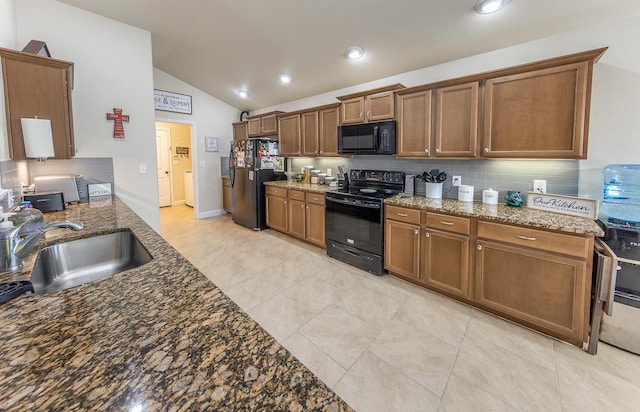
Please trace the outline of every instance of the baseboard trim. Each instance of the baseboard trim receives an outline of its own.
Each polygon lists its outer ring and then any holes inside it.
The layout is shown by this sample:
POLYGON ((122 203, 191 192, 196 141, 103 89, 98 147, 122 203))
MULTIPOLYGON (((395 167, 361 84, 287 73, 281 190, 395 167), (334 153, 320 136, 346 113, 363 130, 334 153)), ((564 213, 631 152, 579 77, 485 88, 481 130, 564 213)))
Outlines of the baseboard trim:
POLYGON ((197 219, 201 219, 205 218, 218 216, 226 214, 226 212, 222 209, 215 209, 217 210, 212 210, 198 213, 197 219))

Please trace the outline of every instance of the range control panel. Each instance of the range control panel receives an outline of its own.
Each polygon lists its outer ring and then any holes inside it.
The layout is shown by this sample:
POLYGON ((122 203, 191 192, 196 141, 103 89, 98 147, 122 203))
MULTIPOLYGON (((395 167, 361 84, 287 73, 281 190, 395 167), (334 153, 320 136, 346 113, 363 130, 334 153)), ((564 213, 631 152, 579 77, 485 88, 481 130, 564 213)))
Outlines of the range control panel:
POLYGON ((404 183, 405 173, 397 171, 383 171, 373 170, 351 169, 349 176, 351 181, 372 182, 382 182, 387 183, 402 184, 404 183))

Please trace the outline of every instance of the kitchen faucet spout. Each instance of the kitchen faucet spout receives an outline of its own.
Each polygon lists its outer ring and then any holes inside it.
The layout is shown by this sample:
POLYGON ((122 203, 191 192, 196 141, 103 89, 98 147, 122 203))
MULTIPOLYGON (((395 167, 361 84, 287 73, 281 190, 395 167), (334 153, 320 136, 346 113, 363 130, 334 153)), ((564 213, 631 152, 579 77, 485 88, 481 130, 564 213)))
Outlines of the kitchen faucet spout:
POLYGON ((77 231, 83 229, 83 223, 68 221, 58 221, 50 223, 31 233, 22 239, 19 237, 22 229, 28 220, 19 226, 0 232, 0 246, 1 250, 0 263, 0 271, 10 271, 22 268, 22 260, 29 252, 40 237, 50 230, 58 228, 65 228, 77 231))

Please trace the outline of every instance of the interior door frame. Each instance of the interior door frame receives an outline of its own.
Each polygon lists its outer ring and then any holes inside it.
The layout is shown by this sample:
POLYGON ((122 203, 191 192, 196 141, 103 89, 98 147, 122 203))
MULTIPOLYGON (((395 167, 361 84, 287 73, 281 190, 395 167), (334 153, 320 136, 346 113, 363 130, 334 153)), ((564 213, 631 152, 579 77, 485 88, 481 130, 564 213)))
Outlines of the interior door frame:
POLYGON ((199 219, 200 212, 199 201, 199 181, 198 154, 196 142, 196 138, 197 134, 196 129, 196 123, 192 121, 181 120, 177 119, 155 117, 155 123, 160 122, 182 124, 187 124, 191 126, 191 137, 192 169, 192 173, 194 182, 194 218, 199 219))

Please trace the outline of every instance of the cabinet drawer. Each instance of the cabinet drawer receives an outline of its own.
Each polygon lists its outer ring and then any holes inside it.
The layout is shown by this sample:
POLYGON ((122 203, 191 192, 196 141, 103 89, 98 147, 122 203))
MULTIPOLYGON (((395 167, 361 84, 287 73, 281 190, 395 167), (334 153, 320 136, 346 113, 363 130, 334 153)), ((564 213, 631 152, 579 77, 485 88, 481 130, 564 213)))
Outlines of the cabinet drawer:
POLYGON ((291 199, 295 199, 303 201, 305 200, 305 193, 304 191, 296 190, 288 190, 288 198, 291 199))
POLYGON ((535 249, 579 257, 584 259, 592 253, 589 249, 589 239, 583 237, 559 233, 555 233, 534 229, 480 221, 478 224, 478 238, 493 240, 527 247, 535 249))
POLYGON ((429 228, 438 229, 455 233, 464 234, 468 235, 470 232, 470 218, 459 217, 435 213, 427 212, 426 215, 426 226, 429 228))
POLYGON ((269 195, 285 197, 287 196, 287 190, 286 188, 270 186, 266 186, 266 194, 269 195))
POLYGON ((324 206, 325 204, 325 195, 323 194, 314 193, 310 192, 306 192, 305 198, 307 203, 320 205, 324 206))
POLYGON ((403 222, 410 223, 418 225, 420 224, 420 211, 418 210, 385 205, 385 218, 403 222))

